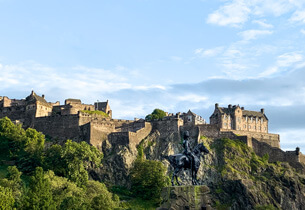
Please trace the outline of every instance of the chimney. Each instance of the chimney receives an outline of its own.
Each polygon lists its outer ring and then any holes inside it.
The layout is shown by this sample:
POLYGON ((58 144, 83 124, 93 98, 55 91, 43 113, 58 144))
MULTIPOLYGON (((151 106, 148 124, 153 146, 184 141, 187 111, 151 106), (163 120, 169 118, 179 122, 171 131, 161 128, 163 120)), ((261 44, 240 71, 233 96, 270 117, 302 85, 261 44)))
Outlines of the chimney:
POLYGON ((232 107, 231 103, 230 105, 229 103, 228 108, 231 109, 232 107))
POLYGON ((215 109, 217 109, 219 105, 218 103, 215 103, 215 109))
POLYGON ((42 96, 43 100, 45 97, 45 95, 43 93, 42 96))
POLYGON ((244 110, 244 107, 241 107, 241 110, 244 110))
POLYGON ((261 111, 262 114, 264 114, 264 108, 262 108, 261 111))

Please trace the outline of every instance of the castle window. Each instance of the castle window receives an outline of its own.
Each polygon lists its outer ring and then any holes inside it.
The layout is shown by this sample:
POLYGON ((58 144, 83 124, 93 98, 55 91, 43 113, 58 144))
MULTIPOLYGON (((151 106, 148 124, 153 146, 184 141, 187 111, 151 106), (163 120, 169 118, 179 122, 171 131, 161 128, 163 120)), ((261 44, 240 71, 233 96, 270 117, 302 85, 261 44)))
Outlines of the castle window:
POLYGON ((245 119, 247 123, 248 120, 248 117, 246 115, 245 119))
POLYGON ((227 126, 227 123, 224 123, 224 126, 227 126))
POLYGON ((256 116, 256 123, 258 123, 258 118, 256 116))
POLYGON ((230 114, 228 117, 228 120, 230 120, 230 114))
POLYGON ((261 123, 263 123, 263 118, 261 118, 261 123))
POLYGON ((261 127, 259 125, 258 130, 261 130, 261 127))
POLYGON ((225 114, 223 118, 226 119, 226 115, 225 114))
POLYGON ((256 126, 254 126, 255 131, 256 130, 256 126))
POLYGON ((238 122, 240 123, 241 122, 241 118, 239 116, 238 118, 238 122))
POLYGON ((246 128, 246 125, 244 125, 244 128, 246 128))
POLYGON ((251 124, 253 121, 253 117, 251 117, 251 124))
POLYGON ((248 128, 251 129, 251 126, 249 124, 248 128))

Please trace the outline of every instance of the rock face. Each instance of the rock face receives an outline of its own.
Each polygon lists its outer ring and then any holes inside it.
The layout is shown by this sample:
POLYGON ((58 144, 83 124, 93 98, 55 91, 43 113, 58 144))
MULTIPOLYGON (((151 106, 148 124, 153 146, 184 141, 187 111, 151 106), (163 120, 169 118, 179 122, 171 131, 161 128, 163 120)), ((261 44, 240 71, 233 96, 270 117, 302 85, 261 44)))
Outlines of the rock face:
MULTIPOLYGON (((285 209, 294 210, 305 209, 305 176, 296 172, 288 163, 268 163, 268 156, 262 158, 257 156, 247 145, 237 140, 223 139, 212 139, 202 136, 194 135, 190 141, 193 146, 202 141, 211 152, 201 159, 201 164, 197 176, 200 184, 206 186, 210 189, 211 207, 218 209, 285 209)), ((99 171, 92 175, 93 179, 98 179, 111 185, 117 185, 130 187, 129 172, 138 154, 137 145, 128 145, 124 146, 108 144, 106 140, 102 147, 104 155, 103 166, 99 171)), ((175 131, 165 132, 155 128, 146 138, 141 141, 140 145, 143 149, 145 158, 152 160, 160 160, 168 169, 168 175, 171 177, 173 170, 168 161, 161 157, 180 153, 183 151, 180 131, 175 131)), ((167 188, 165 197, 167 200, 162 207, 169 208, 173 205, 190 205, 190 208, 198 202, 197 198, 199 194, 194 194, 196 188, 192 191, 192 186, 182 187, 167 188), (189 204, 181 203, 184 200, 190 202, 189 204), (188 190, 187 193, 183 190, 188 190)), ((191 181, 188 170, 184 171, 182 170, 178 175, 181 185, 191 185, 191 181)))
POLYGON ((185 209, 192 210, 208 210, 212 209, 210 205, 210 200, 209 195, 210 189, 206 186, 175 186, 171 187, 168 187, 164 188, 161 195, 162 195, 163 201, 161 206, 156 210, 187 210, 185 209))

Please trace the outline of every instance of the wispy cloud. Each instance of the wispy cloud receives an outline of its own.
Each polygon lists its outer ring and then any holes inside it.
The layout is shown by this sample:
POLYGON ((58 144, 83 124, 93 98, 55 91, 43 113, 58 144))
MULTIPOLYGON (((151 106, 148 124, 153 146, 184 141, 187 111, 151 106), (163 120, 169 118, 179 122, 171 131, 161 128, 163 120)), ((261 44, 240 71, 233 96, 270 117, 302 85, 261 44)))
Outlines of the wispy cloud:
POLYGON ((265 71, 261 72, 259 76, 262 77, 267 77, 273 75, 282 71, 286 70, 286 69, 288 66, 290 70, 294 70, 294 68, 300 68, 300 66, 296 65, 302 63, 303 60, 304 62, 304 55, 299 52, 291 52, 289 53, 285 53, 281 55, 278 56, 276 61, 275 65, 266 69, 265 71))
MULTIPOLYGON (((291 19, 294 21, 304 21, 304 11, 298 11, 303 8, 304 2, 295 0, 266 0, 268 1, 256 0, 249 1, 243 0, 232 0, 230 1, 225 1, 226 3, 218 9, 212 13, 208 15, 207 22, 213 24, 223 26, 227 26, 240 27, 252 17, 264 17, 270 15, 277 17, 290 12, 295 12, 291 19)), ((261 26, 267 28, 272 28, 272 25, 266 23, 263 21, 255 20, 252 22, 258 24, 261 26)))
POLYGON ((305 35, 305 30, 303 29, 301 29, 300 32, 305 35))
POLYGON ((239 34, 243 39, 244 40, 249 41, 247 40, 252 40, 256 39, 261 36, 268 35, 274 34, 273 33, 273 31, 267 30, 247 30, 245 31, 239 33, 239 34))
POLYGON ((246 4, 241 0, 234 0, 232 3, 224 5, 214 12, 208 16, 207 21, 208 23, 215 24, 222 26, 226 26, 227 25, 235 27, 239 26, 247 21, 249 16, 250 10, 246 4))
POLYGON ((196 49, 194 53, 195 53, 195 55, 202 57, 211 57, 219 55, 223 50, 223 47, 217 47, 215 48, 208 49, 204 50, 203 48, 196 49))
POLYGON ((253 20, 252 23, 258 24, 260 26, 264 28, 272 28, 275 27, 271 24, 266 23, 266 20, 253 20))
POLYGON ((305 10, 300 11, 300 10, 295 12, 294 13, 290 19, 290 21, 296 22, 300 22, 305 23, 305 10))

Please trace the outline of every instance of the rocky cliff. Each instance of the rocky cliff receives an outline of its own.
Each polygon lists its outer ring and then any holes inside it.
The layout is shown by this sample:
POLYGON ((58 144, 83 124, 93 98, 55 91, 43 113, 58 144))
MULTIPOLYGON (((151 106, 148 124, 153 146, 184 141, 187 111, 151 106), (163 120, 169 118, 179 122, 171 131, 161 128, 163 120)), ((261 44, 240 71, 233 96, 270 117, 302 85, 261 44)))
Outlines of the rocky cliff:
MULTIPOLYGON (((195 134, 191 141, 194 145, 202 141, 210 151, 210 154, 205 156, 201 161, 201 165, 197 177, 202 185, 207 185, 211 191, 210 195, 212 207, 219 209, 287 209, 291 210, 298 209, 305 209, 305 176, 296 172, 289 164, 280 162, 274 163, 269 163, 267 154, 263 157, 259 157, 249 148, 243 143, 237 140, 223 139, 210 139, 203 136, 198 139, 195 134)), ((182 151, 181 136, 179 132, 160 133, 156 128, 138 145, 120 146, 112 146, 105 141, 103 147, 103 151, 105 155, 103 168, 99 171, 91 174, 107 183, 118 185, 129 186, 129 171, 138 153, 139 148, 142 148, 147 159, 161 160, 168 168, 169 176, 173 170, 165 159, 161 159, 165 155, 170 155, 178 153, 182 151)), ((179 176, 181 181, 185 186, 191 184, 187 171, 182 171, 179 176)))

